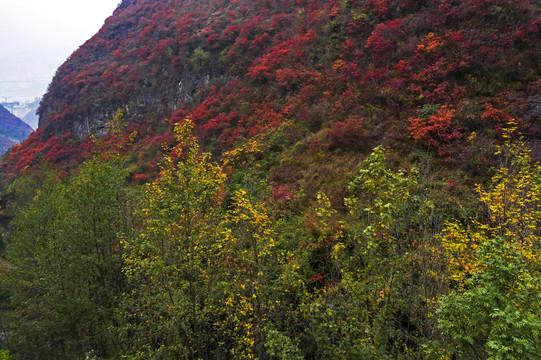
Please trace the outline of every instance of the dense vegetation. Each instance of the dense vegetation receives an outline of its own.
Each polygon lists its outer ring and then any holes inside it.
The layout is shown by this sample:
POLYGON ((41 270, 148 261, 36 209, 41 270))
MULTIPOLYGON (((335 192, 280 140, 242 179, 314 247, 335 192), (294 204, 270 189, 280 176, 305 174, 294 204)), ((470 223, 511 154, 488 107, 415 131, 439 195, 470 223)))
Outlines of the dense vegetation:
MULTIPOLYGON (((421 1, 408 0, 332 1, 287 0, 131 1, 125 0, 99 32, 82 46, 59 68, 40 107, 40 128, 26 143, 14 148, 2 162, 3 175, 10 180, 26 167, 48 160, 67 169, 81 162, 80 154, 92 144, 88 135, 103 137, 109 132, 108 123, 120 109, 127 134, 137 131, 134 150, 130 159, 136 181, 153 178, 163 143, 171 145, 173 125, 188 115, 192 116, 202 145, 216 155, 231 149, 242 139, 268 133, 288 124, 287 138, 304 144, 293 150, 298 159, 283 164, 307 180, 314 174, 304 174, 303 168, 314 158, 305 151, 308 144, 327 153, 347 152, 346 157, 366 154, 378 144, 399 150, 402 158, 418 149, 425 150, 472 176, 487 176, 483 169, 490 168, 494 142, 501 138, 501 127, 512 118, 517 119, 524 135, 537 140, 540 135, 539 81, 541 44, 539 34, 541 23, 538 2, 501 0, 421 1), (467 142, 472 133, 476 142, 467 142)), ((539 148, 536 144, 533 156, 539 158, 539 148)))
POLYGON ((540 357, 541 335, 541 189, 540 6, 534 1, 485 0, 481 1, 349 0, 345 1, 233 0, 124 0, 102 29, 60 67, 40 107, 40 128, 1 160, 4 235, 1 242, 0 321, 2 359, 229 359, 527 359, 540 357))
POLYGON ((3 328, 7 346, 16 358, 25 359, 132 359, 141 358, 180 359, 254 358, 265 359, 396 358, 513 359, 536 358, 541 350, 541 253, 541 166, 532 164, 530 152, 517 136, 516 121, 503 129, 506 142, 496 150, 501 163, 486 186, 477 186, 474 197, 448 185, 439 189, 420 169, 391 170, 385 149, 377 147, 360 165, 345 191, 342 210, 334 209, 326 194, 318 193, 314 206, 305 205, 300 190, 271 186, 262 170, 273 146, 251 141, 225 154, 221 163, 212 162, 208 153, 201 153, 189 118, 175 126, 178 143, 163 160, 157 180, 142 186, 129 186, 125 160, 117 151, 96 155, 82 164, 71 176, 64 177, 47 167, 11 183, 12 203, 24 204, 7 209, 14 218, 4 239, 9 249, 2 264, 3 328))

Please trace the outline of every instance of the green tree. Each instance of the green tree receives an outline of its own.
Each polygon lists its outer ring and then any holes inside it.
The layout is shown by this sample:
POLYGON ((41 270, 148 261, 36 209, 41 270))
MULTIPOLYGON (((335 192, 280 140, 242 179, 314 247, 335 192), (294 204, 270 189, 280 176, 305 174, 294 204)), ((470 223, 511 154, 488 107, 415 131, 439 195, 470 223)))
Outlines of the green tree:
POLYGON ((428 322, 429 304, 434 295, 432 287, 426 285, 430 282, 437 283, 438 278, 422 279, 421 272, 427 267, 434 269, 438 260, 437 255, 431 264, 423 263, 423 254, 430 247, 422 245, 424 235, 420 230, 425 222, 429 222, 432 204, 418 196, 418 175, 416 169, 395 171, 387 166, 385 150, 381 146, 376 148, 362 164, 358 174, 348 187, 351 195, 344 200, 349 212, 337 223, 338 214, 323 193, 318 196, 320 204, 315 212, 317 216, 316 249, 331 241, 331 250, 326 258, 331 276, 327 276, 325 286, 306 298, 302 307, 304 316, 310 320, 308 331, 314 339, 315 348, 310 355, 316 358, 403 358, 419 356, 425 325, 420 320, 428 322))
POLYGON ((455 290, 440 299, 439 318, 439 326, 445 335, 451 337, 450 353, 466 359, 533 359, 538 357, 541 350, 540 340, 541 335, 541 278, 538 272, 534 271, 516 244, 510 244, 505 238, 497 237, 484 242, 475 253, 475 259, 480 267, 465 283, 465 290, 461 291, 455 290))
POLYGON ((120 244, 118 234, 131 228, 128 195, 124 188, 127 175, 122 169, 119 158, 104 161, 98 157, 84 163, 72 177, 60 181, 52 170, 47 172, 29 204, 18 211, 10 229, 7 259, 12 268, 8 276, 15 306, 10 342, 15 358, 66 359, 82 358, 91 352, 103 358, 113 358, 116 353, 116 345, 110 329, 118 319, 117 304, 124 285, 120 244))
POLYGON ((60 220, 58 195, 60 184, 51 170, 41 171, 41 182, 39 186, 35 179, 28 177, 21 178, 12 185, 17 189, 16 194, 18 198, 28 200, 19 207, 10 211, 16 216, 10 227, 7 239, 8 244, 6 258, 10 265, 7 272, 3 278, 11 294, 11 302, 13 306, 12 329, 7 329, 10 333, 10 345, 14 354, 22 358, 29 358, 36 357, 46 359, 54 358, 54 353, 61 353, 61 346, 55 341, 49 340, 61 337, 56 335, 60 330, 55 327, 53 317, 57 314, 43 310, 49 306, 49 290, 54 282, 54 277, 51 273, 55 268, 51 262, 54 258, 53 242, 57 240, 55 229, 60 220))

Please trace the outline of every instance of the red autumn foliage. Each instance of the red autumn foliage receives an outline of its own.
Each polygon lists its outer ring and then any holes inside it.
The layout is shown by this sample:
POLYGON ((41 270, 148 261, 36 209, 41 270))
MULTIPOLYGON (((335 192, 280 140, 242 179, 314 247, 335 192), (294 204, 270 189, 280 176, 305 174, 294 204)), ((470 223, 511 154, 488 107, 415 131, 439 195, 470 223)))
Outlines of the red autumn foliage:
POLYGON ((40 108, 41 130, 15 149, 3 161, 3 170, 15 173, 44 159, 66 165, 93 147, 81 130, 89 126, 89 133, 98 133, 118 109, 126 109, 125 124, 137 124, 138 135, 131 149, 138 167, 146 169, 161 151, 161 143, 170 143, 172 125, 190 114, 196 123, 196 132, 205 144, 219 150, 231 148, 238 139, 273 131, 289 120, 306 126, 308 134, 328 128, 328 147, 364 151, 367 137, 376 143, 391 139, 398 149, 412 141, 434 149, 438 156, 448 156, 451 151, 461 152, 461 102, 474 101, 478 113, 468 115, 468 119, 477 119, 475 132, 484 132, 487 138, 510 117, 520 119, 526 129, 533 118, 525 113, 527 100, 534 92, 541 49, 538 39, 541 21, 532 2, 499 0, 420 2, 411 0, 329 1, 233 1, 219 0, 195 3, 181 0, 142 0, 120 6, 99 32, 76 51, 58 70, 40 108), (410 115, 416 110, 430 104, 444 104, 438 113, 424 118, 410 115), (491 101, 499 97, 504 101, 491 101))
POLYGON ((455 118, 456 110, 444 105, 439 109, 437 113, 431 115, 427 118, 418 117, 409 119, 409 128, 411 137, 416 141, 424 144, 435 150, 440 157, 450 153, 449 145, 458 139, 462 138, 461 128, 457 124, 455 118))
POLYGON ((334 124, 332 128, 328 133, 328 137, 331 148, 338 148, 348 150, 357 151, 367 147, 366 143, 368 136, 368 134, 364 126, 364 119, 355 117, 349 117, 345 122, 340 121, 334 124))

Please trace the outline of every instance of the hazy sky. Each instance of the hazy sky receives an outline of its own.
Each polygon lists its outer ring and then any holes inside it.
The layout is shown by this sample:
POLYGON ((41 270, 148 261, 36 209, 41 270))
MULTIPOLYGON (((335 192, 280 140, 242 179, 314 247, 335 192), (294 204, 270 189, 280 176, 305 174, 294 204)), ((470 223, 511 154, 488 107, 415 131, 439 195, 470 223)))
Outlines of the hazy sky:
POLYGON ((30 100, 43 94, 51 80, 57 68, 81 45, 99 30, 108 16, 112 15, 120 0, 0 0, 0 101, 11 101, 15 100, 19 101, 30 100))

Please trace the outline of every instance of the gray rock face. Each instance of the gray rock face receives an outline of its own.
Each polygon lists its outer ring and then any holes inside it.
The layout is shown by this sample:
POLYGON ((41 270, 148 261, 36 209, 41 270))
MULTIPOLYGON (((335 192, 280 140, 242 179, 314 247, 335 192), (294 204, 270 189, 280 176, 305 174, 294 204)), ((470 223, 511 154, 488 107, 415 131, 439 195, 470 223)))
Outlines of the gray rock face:
POLYGON ((90 134, 96 136, 97 138, 101 138, 107 135, 107 129, 109 120, 113 118, 107 113, 104 112, 102 113, 89 114, 80 119, 75 120, 72 125, 72 132, 77 138, 81 139, 90 134))
POLYGON ((197 102, 197 93, 206 91, 212 86, 221 86, 232 79, 230 76, 205 73, 185 73, 182 77, 175 82, 176 86, 172 84, 170 89, 167 94, 151 93, 140 95, 131 99, 128 103, 117 106, 113 105, 108 107, 97 110, 86 112, 82 115, 71 120, 71 131, 73 135, 79 139, 92 135, 98 138, 102 138, 108 134, 109 123, 114 117, 118 109, 122 109, 125 115, 123 120, 127 123, 141 123, 144 119, 145 115, 149 108, 159 109, 164 118, 170 116, 172 112, 179 109, 182 104, 192 104, 197 102))

